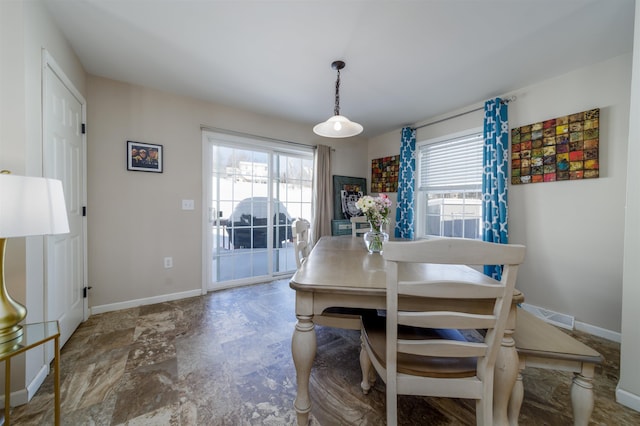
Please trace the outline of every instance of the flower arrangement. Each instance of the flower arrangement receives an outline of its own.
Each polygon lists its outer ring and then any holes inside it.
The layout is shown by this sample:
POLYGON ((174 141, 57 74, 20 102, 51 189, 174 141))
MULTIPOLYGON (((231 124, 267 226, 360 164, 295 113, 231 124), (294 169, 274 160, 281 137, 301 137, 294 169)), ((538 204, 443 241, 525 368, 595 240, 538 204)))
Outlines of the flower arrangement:
POLYGON ((372 226, 378 229, 384 224, 389 223, 389 215, 392 202, 386 194, 379 194, 379 196, 375 198, 367 195, 363 196, 356 202, 356 206, 362 211, 372 226))

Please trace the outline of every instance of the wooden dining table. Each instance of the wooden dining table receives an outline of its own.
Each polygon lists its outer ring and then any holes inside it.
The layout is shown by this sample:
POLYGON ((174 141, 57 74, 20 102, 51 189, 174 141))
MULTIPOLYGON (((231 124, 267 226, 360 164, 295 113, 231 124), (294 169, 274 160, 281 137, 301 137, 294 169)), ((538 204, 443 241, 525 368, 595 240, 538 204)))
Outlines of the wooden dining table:
MULTIPOLYGON (((298 425, 307 425, 312 407, 309 392, 310 375, 317 348, 314 319, 318 321, 331 308, 386 309, 386 262, 381 254, 369 254, 362 239, 349 236, 323 237, 318 241, 308 257, 290 280, 290 287, 297 292, 295 309, 297 320, 292 339, 292 355, 296 371, 297 391, 294 404, 298 425)), ((509 399, 518 374, 518 356, 512 336, 516 320, 516 304, 523 301, 522 293, 516 291, 494 373, 494 425, 509 425, 509 399)), ((454 280, 458 278, 484 283, 496 282, 472 267, 455 265, 416 264, 406 270, 403 279, 438 280, 454 280)), ((407 309, 417 305, 422 309, 440 309, 462 304, 473 307, 479 312, 490 312, 494 305, 477 300, 415 299, 401 300, 400 304, 407 309)), ((511 419, 514 425, 518 419, 511 419)))

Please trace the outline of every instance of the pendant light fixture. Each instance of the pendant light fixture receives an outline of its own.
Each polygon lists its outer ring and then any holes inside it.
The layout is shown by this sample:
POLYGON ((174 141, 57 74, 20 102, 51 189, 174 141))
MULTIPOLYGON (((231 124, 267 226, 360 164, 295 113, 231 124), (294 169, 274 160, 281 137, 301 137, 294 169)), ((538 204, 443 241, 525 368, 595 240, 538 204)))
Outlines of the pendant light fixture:
POLYGON ((337 78, 335 88, 335 100, 334 115, 326 121, 314 126, 313 131, 318 135, 331 138, 342 138, 355 136, 359 134, 363 131, 363 126, 355 122, 350 121, 347 117, 340 115, 339 97, 340 77, 340 70, 345 67, 345 62, 341 61, 334 61, 331 65, 332 69, 337 70, 337 78))

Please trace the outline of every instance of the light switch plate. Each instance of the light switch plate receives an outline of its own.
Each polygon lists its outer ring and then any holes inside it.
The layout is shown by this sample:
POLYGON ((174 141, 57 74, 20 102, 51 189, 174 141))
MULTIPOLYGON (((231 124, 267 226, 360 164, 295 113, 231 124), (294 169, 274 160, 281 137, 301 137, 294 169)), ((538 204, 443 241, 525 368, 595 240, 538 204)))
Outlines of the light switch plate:
POLYGON ((194 210, 195 208, 195 204, 194 200, 182 200, 182 210, 194 210))

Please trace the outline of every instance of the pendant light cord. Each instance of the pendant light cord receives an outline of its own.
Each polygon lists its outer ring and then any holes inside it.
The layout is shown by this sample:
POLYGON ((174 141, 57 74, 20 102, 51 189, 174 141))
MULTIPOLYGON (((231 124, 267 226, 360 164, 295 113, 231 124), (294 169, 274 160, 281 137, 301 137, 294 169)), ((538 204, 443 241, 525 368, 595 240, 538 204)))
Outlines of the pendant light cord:
POLYGON ((340 77, 340 69, 338 69, 337 72, 337 78, 335 88, 335 100, 334 115, 340 115, 339 98, 340 77))

